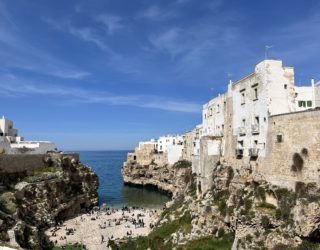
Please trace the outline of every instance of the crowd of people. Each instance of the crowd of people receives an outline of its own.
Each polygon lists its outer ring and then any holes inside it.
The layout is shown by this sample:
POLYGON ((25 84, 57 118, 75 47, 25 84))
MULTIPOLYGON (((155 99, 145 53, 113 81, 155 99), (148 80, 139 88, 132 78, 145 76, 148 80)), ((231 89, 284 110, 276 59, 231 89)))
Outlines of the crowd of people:
POLYGON ((94 232, 100 232, 100 245, 111 240, 115 240, 124 237, 132 237, 141 234, 140 229, 147 229, 143 231, 149 232, 154 227, 154 223, 149 219, 159 212, 157 209, 148 209, 136 207, 128 207, 126 206, 118 209, 107 207, 97 208, 76 218, 73 226, 68 226, 64 223, 59 222, 55 227, 50 230, 51 239, 55 245, 66 244, 76 237, 81 240, 84 236, 94 232), (81 226, 87 225, 85 224, 95 225, 91 232, 81 230, 81 226))

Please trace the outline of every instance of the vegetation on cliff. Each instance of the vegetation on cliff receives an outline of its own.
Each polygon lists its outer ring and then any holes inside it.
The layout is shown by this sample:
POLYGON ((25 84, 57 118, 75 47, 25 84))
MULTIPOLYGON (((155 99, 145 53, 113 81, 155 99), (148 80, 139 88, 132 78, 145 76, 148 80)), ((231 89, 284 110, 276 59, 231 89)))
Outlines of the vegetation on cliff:
POLYGON ((99 183, 97 175, 89 168, 80 163, 75 159, 69 156, 67 157, 60 156, 53 159, 47 157, 46 166, 16 173, 0 173, 0 180, 3 180, 0 191, 0 243, 5 244, 9 239, 8 230, 14 231, 15 240, 22 248, 31 249, 45 249, 51 245, 43 231, 58 222, 77 215, 81 211, 92 208, 98 204, 98 195, 97 190, 99 183))
MULTIPOLYGON (((181 161, 171 166, 157 166, 156 171, 152 167, 144 166, 144 176, 136 175, 134 180, 137 184, 143 177, 143 181, 152 182, 156 185, 167 185, 167 177, 163 174, 154 173, 172 173, 170 181, 175 191, 174 199, 163 212, 158 224, 152 232, 146 237, 111 243, 113 249, 169 249, 173 248, 180 249, 230 249, 233 243, 239 249, 320 249, 316 242, 320 241, 320 232, 317 221, 319 217, 320 206, 319 191, 314 184, 297 183, 294 190, 289 190, 268 184, 265 180, 256 177, 251 169, 245 166, 239 169, 235 173, 232 167, 222 163, 218 164, 213 170, 213 182, 211 190, 204 193, 197 191, 196 176, 190 172, 191 164, 181 161), (173 172, 178 170, 183 172, 173 172), (151 176, 148 181, 147 176, 151 176)), ((123 170, 123 174, 132 175, 136 171, 133 166, 130 173, 123 170)))

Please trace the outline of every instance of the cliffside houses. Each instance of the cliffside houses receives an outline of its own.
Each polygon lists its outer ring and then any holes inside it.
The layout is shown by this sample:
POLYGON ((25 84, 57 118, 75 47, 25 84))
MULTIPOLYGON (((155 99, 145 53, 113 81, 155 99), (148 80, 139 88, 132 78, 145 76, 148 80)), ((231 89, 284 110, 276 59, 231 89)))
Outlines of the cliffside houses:
POLYGON ((255 173, 260 174, 271 183, 293 189, 298 181, 313 182, 320 182, 320 177, 317 164, 320 160, 320 110, 320 82, 316 83, 312 80, 310 86, 295 86, 294 68, 283 66, 282 60, 264 60, 256 65, 252 73, 235 82, 229 81, 227 92, 219 95, 203 105, 202 118, 202 123, 192 130, 185 133, 182 137, 160 137, 157 141, 157 150, 154 155, 162 155, 161 161, 155 159, 151 161, 173 164, 177 160, 187 160, 192 162, 192 170, 197 176, 198 195, 211 188, 213 175, 213 170, 215 166, 222 163, 229 164, 235 168, 246 167, 255 173), (307 166, 308 171, 302 175, 293 170, 302 168, 293 167, 297 161, 307 166), (173 139, 181 145, 173 150, 173 139), (308 149, 314 149, 310 153, 308 149), (308 154, 301 153, 308 151, 308 154))
POLYGON ((46 141, 25 141, 24 138, 18 135, 18 130, 13 127, 13 122, 7 119, 3 116, 0 120, 0 153, 3 154, 44 154, 50 151, 56 151, 55 146, 52 142, 46 141))

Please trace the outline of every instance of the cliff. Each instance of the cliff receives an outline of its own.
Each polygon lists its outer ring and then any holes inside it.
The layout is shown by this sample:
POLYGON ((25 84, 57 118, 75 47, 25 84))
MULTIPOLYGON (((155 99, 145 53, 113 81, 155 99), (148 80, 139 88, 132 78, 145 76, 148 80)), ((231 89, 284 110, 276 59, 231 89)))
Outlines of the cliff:
POLYGON ((173 165, 173 166, 168 164, 160 165, 153 162, 149 165, 141 165, 135 161, 127 161, 122 169, 122 174, 125 184, 133 185, 150 186, 155 187, 162 191, 166 192, 170 194, 174 197, 176 197, 183 192, 186 187, 186 184, 190 182, 191 177, 191 164, 186 161, 180 161, 173 165))
MULTIPOLYGON (((44 233, 44 230, 60 221, 76 216, 79 212, 84 211, 98 205, 98 195, 97 190, 99 183, 97 175, 88 167, 79 162, 76 155, 60 155, 42 155, 42 166, 31 168, 27 170, 20 169, 15 172, 2 169, 0 174, 0 242, 3 244, 18 246, 29 249, 43 249, 51 245, 44 233)), ((17 159, 13 158, 13 162, 17 159)))
POLYGON ((313 249, 320 240, 320 201, 319 191, 316 186, 309 185, 302 183, 296 186, 295 190, 288 190, 268 183, 263 176, 259 175, 253 171, 250 165, 235 168, 225 163, 220 163, 212 167, 212 187, 204 193, 196 195, 197 189, 195 178, 191 173, 191 167, 185 164, 183 170, 185 174, 181 174, 181 169, 177 170, 178 163, 174 166, 142 166, 133 164, 125 165, 122 172, 126 182, 144 185, 148 184, 157 185, 160 189, 169 190, 174 193, 173 201, 168 204, 155 228, 149 236, 127 241, 118 242, 113 245, 113 249, 121 249, 127 247, 131 249, 171 249, 175 247, 179 249, 210 249, 215 246, 223 249, 313 249))

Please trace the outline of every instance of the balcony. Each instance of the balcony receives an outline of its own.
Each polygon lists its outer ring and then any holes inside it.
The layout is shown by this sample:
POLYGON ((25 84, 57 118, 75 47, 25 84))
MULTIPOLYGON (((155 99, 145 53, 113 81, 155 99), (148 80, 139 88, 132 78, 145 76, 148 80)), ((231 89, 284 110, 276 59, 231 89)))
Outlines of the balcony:
POLYGON ((219 137, 223 137, 224 135, 223 130, 218 130, 214 132, 214 136, 219 137))
POLYGON ((259 151, 259 149, 257 148, 250 148, 249 151, 249 156, 252 157, 258 157, 259 151))
POLYGON ((246 131, 245 127, 239 127, 238 129, 238 133, 241 137, 242 136, 246 135, 246 131))
POLYGON ((235 151, 236 156, 238 159, 243 157, 243 151, 245 151, 241 148, 237 148, 235 151))
POLYGON ((259 124, 255 124, 251 126, 251 130, 252 134, 259 134, 260 133, 259 129, 260 130, 259 124))

